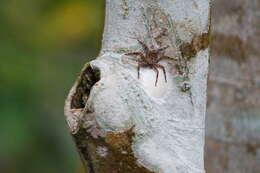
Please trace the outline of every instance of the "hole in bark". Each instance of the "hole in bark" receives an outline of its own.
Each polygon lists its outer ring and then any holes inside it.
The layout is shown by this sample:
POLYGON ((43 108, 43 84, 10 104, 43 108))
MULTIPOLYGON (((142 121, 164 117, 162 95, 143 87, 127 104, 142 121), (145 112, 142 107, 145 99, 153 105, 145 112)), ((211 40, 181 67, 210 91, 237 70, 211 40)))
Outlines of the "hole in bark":
POLYGON ((75 109, 84 108, 89 95, 92 87, 93 87, 94 84, 100 80, 100 73, 99 69, 94 69, 88 64, 87 64, 81 73, 78 80, 78 83, 75 94, 73 95, 71 103, 71 109, 75 109))

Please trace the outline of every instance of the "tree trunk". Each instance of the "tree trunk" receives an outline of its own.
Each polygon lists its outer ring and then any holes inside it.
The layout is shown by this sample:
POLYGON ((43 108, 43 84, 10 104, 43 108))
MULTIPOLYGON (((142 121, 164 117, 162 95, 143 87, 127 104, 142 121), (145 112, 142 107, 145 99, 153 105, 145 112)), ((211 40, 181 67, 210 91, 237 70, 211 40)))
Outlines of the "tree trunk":
POLYGON ((260 173, 260 69, 260 22, 259 18, 260 0, 217 0, 213 2, 212 17, 212 42, 211 46, 212 50, 212 58, 209 79, 208 105, 206 127, 206 151, 205 161, 207 173, 260 173))
MULTIPOLYGON (((182 173, 204 173, 204 135, 206 100, 206 89, 209 55, 209 20, 210 0, 106 0, 106 19, 101 52, 97 58, 85 65, 78 79, 72 88, 65 103, 65 113, 67 121, 79 152, 85 165, 87 172, 92 173, 182 173), (143 53, 141 41, 151 49, 165 48, 157 57, 167 56, 171 58, 158 62, 166 68, 166 75, 160 67, 157 85, 155 87, 156 75, 156 69, 141 66, 139 79, 137 73, 136 57, 142 66, 144 62, 140 62, 140 57, 129 56, 125 53, 139 51, 143 53)), ((149 54, 149 57, 157 58, 156 54, 149 54)))

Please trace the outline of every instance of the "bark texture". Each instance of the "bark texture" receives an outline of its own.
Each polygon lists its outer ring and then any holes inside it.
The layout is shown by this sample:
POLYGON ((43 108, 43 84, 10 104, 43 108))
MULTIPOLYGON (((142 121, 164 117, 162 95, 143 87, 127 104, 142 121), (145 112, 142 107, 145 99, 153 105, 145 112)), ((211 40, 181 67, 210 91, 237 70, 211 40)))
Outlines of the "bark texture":
POLYGON ((210 67, 206 129, 206 155, 205 159, 206 171, 210 173, 256 173, 260 172, 260 67, 260 22, 259 18, 260 0, 217 0, 213 2, 212 19, 212 57, 210 67))
POLYGON ((86 64, 83 69, 78 79, 71 90, 65 104, 65 115, 73 137, 86 167, 88 173, 174 173, 204 173, 204 138, 207 78, 209 55, 209 22, 210 0, 106 0, 106 19, 101 52, 97 59, 86 64), (141 40, 151 47, 157 48, 169 46, 163 54, 173 58, 159 62, 165 67, 168 81, 166 83, 161 69, 157 86, 154 85, 156 75, 152 69, 146 68, 141 68, 139 80, 137 76, 137 63, 125 53, 136 51, 142 51, 137 39, 141 40))

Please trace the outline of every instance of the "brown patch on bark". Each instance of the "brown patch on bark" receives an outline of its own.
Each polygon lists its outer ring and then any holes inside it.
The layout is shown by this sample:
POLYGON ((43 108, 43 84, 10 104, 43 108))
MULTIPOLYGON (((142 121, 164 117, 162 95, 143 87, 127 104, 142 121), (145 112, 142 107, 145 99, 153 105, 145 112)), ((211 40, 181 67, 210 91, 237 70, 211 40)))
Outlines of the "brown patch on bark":
POLYGON ((194 37, 191 42, 192 43, 184 43, 180 46, 180 50, 183 57, 187 57, 188 59, 192 57, 196 56, 196 54, 200 51, 205 49, 209 47, 210 40, 209 35, 209 33, 204 33, 201 35, 194 36, 194 37))
POLYGON ((257 151, 260 147, 260 145, 256 145, 248 143, 246 144, 247 152, 250 153, 255 156, 257 155, 257 151))
POLYGON ((86 100, 89 94, 92 87, 96 82, 100 80, 100 75, 98 70, 92 68, 88 62, 84 67, 80 74, 78 78, 78 83, 75 94, 73 96, 71 102, 71 108, 73 109, 84 108, 85 106, 86 100))
POLYGON ((131 129, 121 132, 107 132, 106 136, 104 137, 93 138, 85 129, 80 129, 78 133, 73 136, 75 140, 80 153, 85 164, 87 168, 87 173, 154 173, 141 165, 137 163, 137 159, 134 155, 132 148, 133 138, 135 134, 132 127, 131 129), (104 150, 102 154, 98 153, 98 148, 102 148, 104 150))
POLYGON ((133 135, 134 137, 134 132, 131 130, 129 130, 124 133, 120 133, 108 132, 105 138, 105 142, 114 148, 119 148, 119 149, 125 146, 127 146, 133 142, 132 139, 133 135))
POLYGON ((212 54, 216 55, 217 56, 226 56, 238 62, 244 62, 246 58, 246 53, 245 53, 247 45, 237 36, 230 35, 226 35, 219 33, 214 33, 212 36, 212 54))

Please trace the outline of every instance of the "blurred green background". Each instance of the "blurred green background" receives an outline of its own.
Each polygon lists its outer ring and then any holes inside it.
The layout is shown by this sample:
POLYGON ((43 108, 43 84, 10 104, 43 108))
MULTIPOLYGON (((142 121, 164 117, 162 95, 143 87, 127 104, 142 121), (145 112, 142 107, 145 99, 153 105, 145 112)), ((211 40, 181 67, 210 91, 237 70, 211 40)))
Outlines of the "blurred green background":
POLYGON ((68 131, 63 114, 64 100, 76 77, 85 62, 97 55, 100 46, 103 26, 104 6, 103 0, 1 0, 0 11, 0 55, 1 59, 0 70, 0 173, 7 173, 77 173, 82 172, 82 168, 80 160, 73 142, 68 131))

